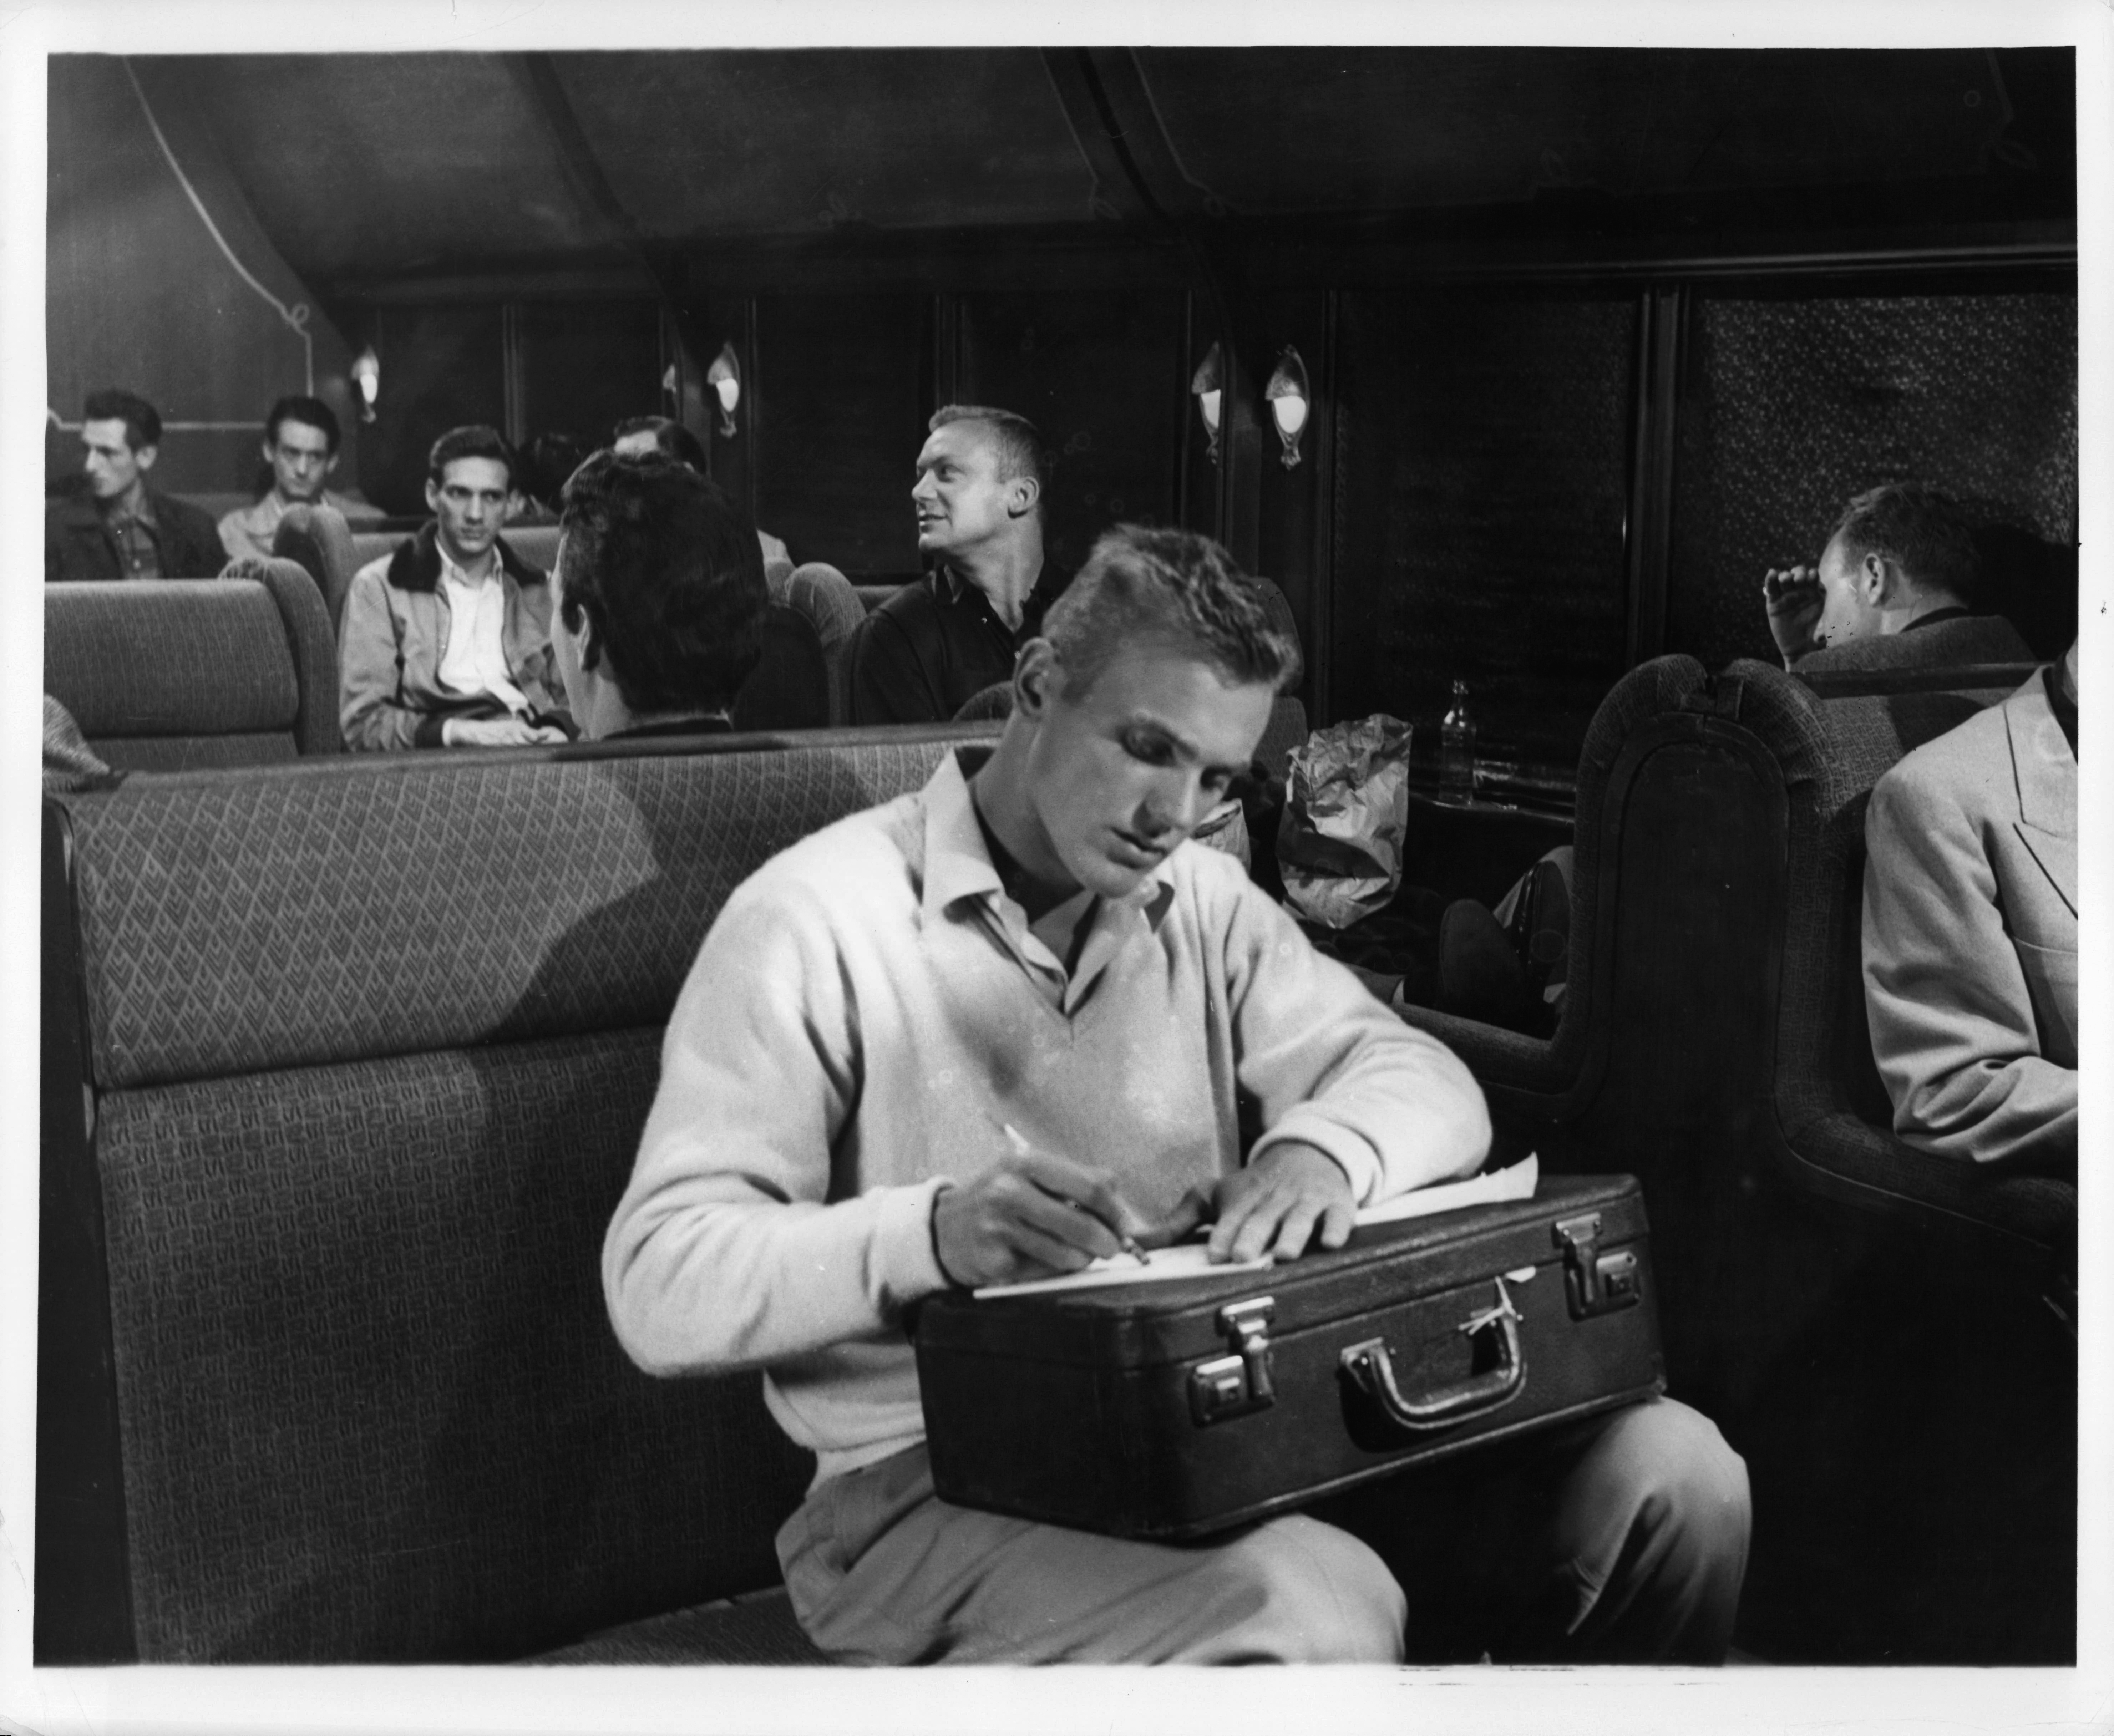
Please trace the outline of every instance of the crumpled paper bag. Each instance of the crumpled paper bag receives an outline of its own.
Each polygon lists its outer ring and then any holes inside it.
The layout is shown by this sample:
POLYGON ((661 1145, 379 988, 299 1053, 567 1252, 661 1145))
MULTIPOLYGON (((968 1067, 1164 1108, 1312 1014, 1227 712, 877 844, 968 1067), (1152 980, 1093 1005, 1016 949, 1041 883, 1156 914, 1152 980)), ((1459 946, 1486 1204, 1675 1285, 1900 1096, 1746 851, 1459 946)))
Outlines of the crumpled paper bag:
POLYGON ((1278 834, 1278 855, 1287 898, 1300 913, 1330 928, 1342 929, 1388 906, 1401 879, 1408 809, 1408 776, 1412 725, 1389 715, 1377 715, 1316 730, 1291 757, 1285 807, 1278 834))

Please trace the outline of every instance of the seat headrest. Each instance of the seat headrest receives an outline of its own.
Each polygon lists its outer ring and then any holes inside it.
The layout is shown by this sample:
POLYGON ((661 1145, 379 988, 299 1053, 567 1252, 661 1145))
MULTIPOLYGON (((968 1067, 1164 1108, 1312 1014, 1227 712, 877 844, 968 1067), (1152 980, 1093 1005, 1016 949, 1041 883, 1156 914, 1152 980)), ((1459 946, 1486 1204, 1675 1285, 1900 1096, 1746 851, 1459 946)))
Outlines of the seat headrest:
POLYGON ((922 787, 945 751, 994 731, 942 728, 927 731, 821 732, 802 741, 721 738, 716 752, 621 749, 600 758, 574 748, 480 754, 330 757, 244 773, 175 775, 70 800, 82 957, 96 1083, 107 1089, 662 1023, 707 930, 730 891, 773 854, 840 817, 922 787))
POLYGON ((87 738, 226 734, 294 730, 299 720, 300 694, 282 614, 264 583, 251 579, 106 581, 49 585, 45 591, 45 689, 68 709, 87 738))

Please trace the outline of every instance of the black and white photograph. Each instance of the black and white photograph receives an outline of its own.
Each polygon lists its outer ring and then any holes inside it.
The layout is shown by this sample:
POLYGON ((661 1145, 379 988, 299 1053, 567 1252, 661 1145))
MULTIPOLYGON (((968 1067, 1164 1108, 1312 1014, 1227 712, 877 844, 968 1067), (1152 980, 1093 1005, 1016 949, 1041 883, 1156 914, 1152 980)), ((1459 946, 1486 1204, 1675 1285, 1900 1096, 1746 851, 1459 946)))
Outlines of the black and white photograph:
POLYGON ((41 821, 28 827, 29 687, 11 684, 6 960, 19 966, 0 1243, 0 1732, 2084 1730, 2114 1728, 2108 1143, 2080 1036, 2106 1019, 2110 800, 2080 775, 2080 688, 2107 651, 2114 442, 2114 14, 2103 4, 1109 6, 1054 12, 428 0, 349 6, 57 2, 0 11, 0 462, 8 639, 41 651, 41 821))

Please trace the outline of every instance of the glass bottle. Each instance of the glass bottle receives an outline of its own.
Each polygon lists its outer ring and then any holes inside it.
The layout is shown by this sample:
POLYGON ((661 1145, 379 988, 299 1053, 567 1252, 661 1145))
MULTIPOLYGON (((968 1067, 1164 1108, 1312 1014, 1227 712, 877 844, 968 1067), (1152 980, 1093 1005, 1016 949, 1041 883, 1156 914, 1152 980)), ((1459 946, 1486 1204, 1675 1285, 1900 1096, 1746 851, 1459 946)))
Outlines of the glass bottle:
POLYGON ((1457 678, 1452 683, 1453 704, 1441 723, 1441 787, 1443 793, 1451 799, 1464 802, 1473 798, 1474 785, 1476 726, 1468 711, 1467 683, 1457 678))

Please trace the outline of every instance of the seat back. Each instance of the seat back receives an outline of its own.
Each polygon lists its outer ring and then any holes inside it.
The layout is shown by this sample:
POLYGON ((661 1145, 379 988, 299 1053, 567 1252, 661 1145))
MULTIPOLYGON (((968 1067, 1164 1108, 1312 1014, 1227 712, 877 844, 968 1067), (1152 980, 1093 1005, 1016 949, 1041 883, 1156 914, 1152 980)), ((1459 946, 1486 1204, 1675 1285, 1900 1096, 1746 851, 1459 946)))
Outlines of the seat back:
POLYGON ((226 577, 214 580, 95 582, 50 587, 45 591, 45 690, 67 707, 94 752, 115 770, 155 771, 253 764, 343 751, 337 724, 334 640, 322 596, 307 573, 291 562, 277 560, 231 563, 226 577))
POLYGON ((2025 1257, 2065 1253, 2075 1225, 2075 1186, 2064 1178, 1982 1172, 1931 1158, 1892 1135, 1891 1107, 1872 1058, 1863 987, 1861 946, 1865 813, 1874 784, 1907 753, 2009 695, 2033 674, 2034 665, 1979 665, 1794 679, 1763 665, 1738 663, 1727 672, 1747 681, 1755 696, 1754 720, 1783 765, 1790 799, 1787 843, 1790 888, 1779 1000, 1773 1012, 1773 1114, 1767 1149, 1780 1175, 1805 1192, 1956 1235, 1965 1233, 2025 1257))
POLYGON ((324 600, 333 637, 341 631, 345 603, 353 575, 360 565, 347 520, 336 509, 324 503, 301 504, 286 509, 275 532, 272 550, 275 556, 294 561, 309 574, 324 600))
POLYGON ((48 809, 48 1030, 41 1360, 52 1377, 39 1405, 38 1644, 39 1661, 464 1661, 519 1656, 625 1620, 776 1583, 773 1536, 812 1469, 765 1414, 757 1376, 657 1382, 634 1368, 613 1341, 599 1287, 599 1250, 656 1086, 661 1028, 704 933, 730 890, 776 851, 841 815, 921 786, 944 752, 989 730, 821 733, 796 745, 755 738, 368 758, 139 781, 48 809))
POLYGON ((816 628, 806 616, 789 605, 774 602, 768 605, 762 628, 762 656, 737 696, 731 713, 736 730, 744 732, 818 729, 830 724, 832 706, 831 676, 816 628))

